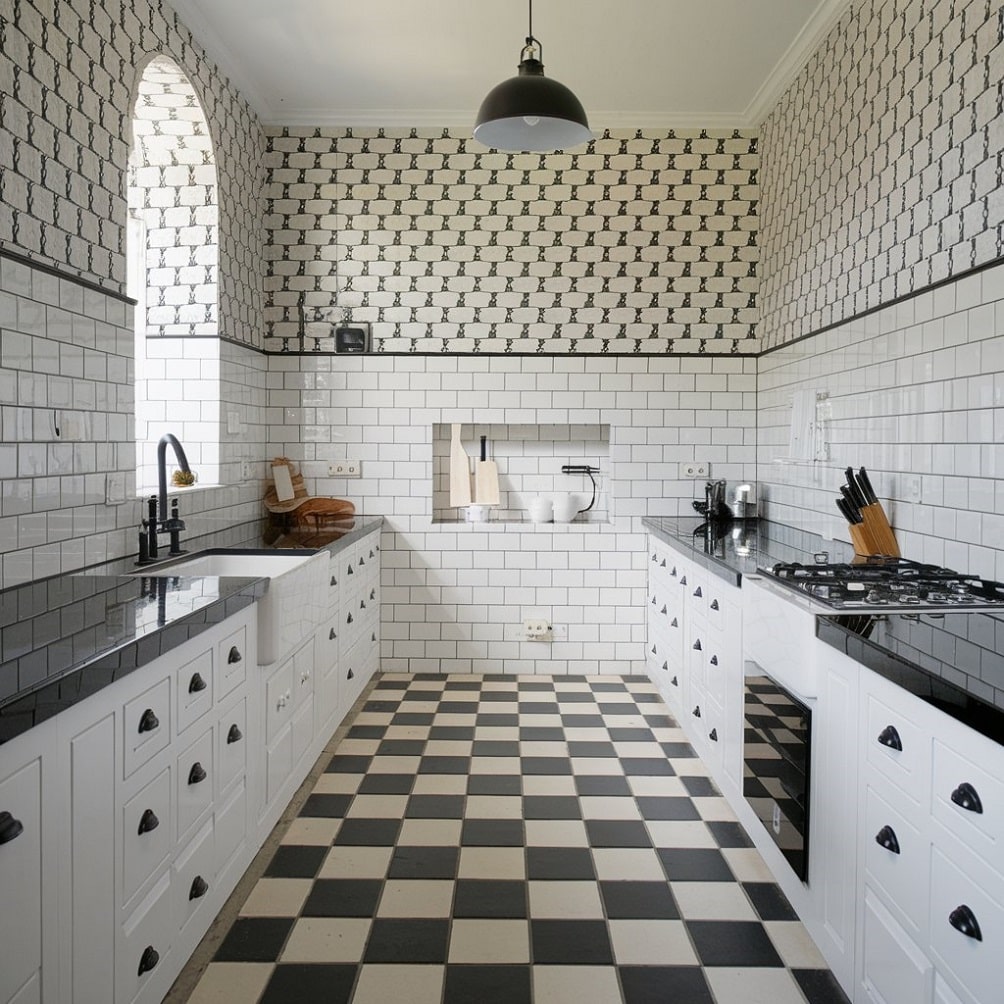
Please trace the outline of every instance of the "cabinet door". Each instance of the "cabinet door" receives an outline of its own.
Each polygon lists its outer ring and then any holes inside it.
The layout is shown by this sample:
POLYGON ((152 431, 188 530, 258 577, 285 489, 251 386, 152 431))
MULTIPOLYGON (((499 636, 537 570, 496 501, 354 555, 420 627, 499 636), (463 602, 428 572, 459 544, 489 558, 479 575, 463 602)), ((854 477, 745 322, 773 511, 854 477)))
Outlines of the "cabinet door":
POLYGON ((209 809, 213 800, 214 782, 213 730, 208 729, 178 756, 176 768, 176 780, 177 796, 176 801, 177 839, 184 842, 190 830, 209 809))
POLYGON ((869 889, 865 885, 864 926, 862 944, 862 981, 868 1000, 877 1004, 928 1004, 931 1000, 933 971, 930 962, 900 927, 869 889))
POLYGON ((41 811, 41 759, 35 759, 20 767, 0 782, 0 834, 0 887, 2 898, 0 906, 0 949, 3 959, 0 969, 0 1000, 9 1000, 41 965, 41 878, 42 856, 41 811))
POLYGON ((220 797, 237 778, 245 774, 247 767, 247 699, 243 698, 219 717, 217 727, 217 779, 216 796, 220 797))
POLYGON ((173 846, 171 810, 171 771, 168 767, 142 788, 123 806, 121 819, 122 833, 123 880, 122 901, 127 902, 166 859, 173 846))

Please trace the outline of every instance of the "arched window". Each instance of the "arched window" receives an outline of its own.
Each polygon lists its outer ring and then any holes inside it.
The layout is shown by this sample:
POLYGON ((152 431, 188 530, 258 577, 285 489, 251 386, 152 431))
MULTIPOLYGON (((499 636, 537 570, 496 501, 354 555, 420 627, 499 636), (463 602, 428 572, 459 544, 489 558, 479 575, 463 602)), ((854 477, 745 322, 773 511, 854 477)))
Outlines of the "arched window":
POLYGON ((220 483, 220 351, 218 318, 219 220, 216 165, 210 131, 196 92, 184 72, 168 57, 156 56, 147 64, 138 85, 133 117, 128 180, 128 291, 136 300, 135 400, 137 484, 141 491, 156 486, 156 444, 165 432, 173 432, 184 445, 191 467, 198 473, 200 484, 220 483))

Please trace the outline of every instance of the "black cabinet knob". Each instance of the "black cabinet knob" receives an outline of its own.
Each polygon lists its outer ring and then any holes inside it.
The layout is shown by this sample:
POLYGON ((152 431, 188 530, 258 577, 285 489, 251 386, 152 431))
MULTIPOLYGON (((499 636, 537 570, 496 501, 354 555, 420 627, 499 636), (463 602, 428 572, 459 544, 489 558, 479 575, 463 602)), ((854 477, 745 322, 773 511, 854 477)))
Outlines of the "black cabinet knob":
POLYGON ((196 672, 191 678, 188 689, 190 694, 197 693, 203 691, 207 688, 207 683, 200 673, 196 672))
POLYGON ((207 773, 200 762, 195 762, 192 766, 188 778, 188 783, 190 786, 202 783, 207 778, 207 773))
POLYGON ((699 585, 693 593, 693 596, 699 598, 703 596, 702 588, 699 585))
POLYGON ((651 649, 651 654, 657 654, 657 647, 654 643, 651 649))
POLYGON ((678 680, 678 676, 674 675, 670 682, 671 682, 671 685, 678 687, 679 685, 678 680))
POLYGON ((668 613, 667 606, 663 605, 660 611, 661 614, 665 615, 668 613))
POLYGON ((375 588, 372 588, 369 597, 371 601, 375 600, 376 591, 375 588))
POLYGON ((354 671, 350 668, 347 672, 347 680, 353 680, 355 675, 354 671))
POLYGON ((376 636, 375 631, 371 633, 371 642, 375 642, 377 641, 377 637, 376 636))
POLYGON ((900 854, 901 852, 899 843, 896 834, 891 826, 885 824, 875 836, 875 840, 880 846, 894 854, 900 854))
POLYGON ((138 827, 138 834, 141 835, 151 832, 159 826, 159 820, 152 809, 146 809, 142 815, 138 827))
POLYGON ((366 605, 365 600, 361 600, 360 603, 360 607, 361 611, 366 609, 366 605))
POLYGON ((718 737, 716 728, 713 728, 709 734, 709 739, 716 742, 718 741, 718 737))
POLYGON ((156 730, 159 726, 159 719, 151 708, 147 708, 141 716, 138 728, 140 734, 156 730))
POLYGON ((239 741, 243 738, 243 733, 235 722, 231 726, 228 732, 226 740, 227 744, 233 744, 239 741))
POLYGON ((951 793, 951 801, 963 809, 969 811, 979 814, 983 814, 983 808, 981 800, 975 788, 969 782, 962 782, 951 793))
POLYGON ((365 558, 361 557, 360 557, 358 561, 358 564, 361 568, 365 563, 365 558))
POLYGON ((352 565, 350 564, 347 569, 347 575, 355 574, 352 565))
POLYGON ((664 662, 661 667, 663 671, 668 671, 668 661, 664 661, 664 662))
POLYGON ((698 651, 702 651, 702 644, 700 639, 697 639, 693 644, 692 649, 698 651))
POLYGON ((347 623, 353 623, 354 619, 352 613, 347 614, 347 623))
POLYGON ((682 586, 686 586, 687 584, 687 580, 685 575, 683 575, 680 580, 681 587, 682 586))
POLYGON ((903 751, 902 741, 896 728, 892 725, 888 725, 882 730, 877 738, 879 743, 891 749, 898 751, 903 751))
POLYGON ((329 640, 336 640, 337 636, 335 629, 332 627, 329 631, 329 640))
POLYGON ((160 960, 159 954, 153 947, 148 945, 144 950, 141 956, 138 968, 138 975, 141 976, 155 968, 160 960))
POLYGON ((699 705, 696 705, 692 713, 694 717, 701 718, 701 711, 699 705))
POLYGON ((718 666, 719 664, 717 655, 712 655, 709 661, 712 666, 718 666))
POLYGON ((228 664, 234 664, 242 662, 242 654, 236 646, 232 646, 229 651, 227 659, 228 664))
POLYGON ((23 824, 10 813, 7 811, 0 811, 0 845, 10 842, 17 838, 23 831, 23 824))
POLYGON ((651 559, 654 563, 658 560, 656 552, 651 555, 651 559))
POLYGON ((710 609, 717 611, 720 609, 719 603, 717 599, 713 599, 710 605, 710 609))
POLYGON ((950 913, 949 920, 950 925, 964 935, 977 941, 983 941, 982 934, 978 921, 972 910, 966 904, 961 904, 950 913))
POLYGON ((334 588, 337 584, 337 579, 335 575, 330 576, 330 580, 329 585, 334 588))
MULTIPOLYGON (((673 567, 670 573, 671 577, 676 577, 678 575, 676 566, 673 567)), ((662 567, 666 567, 666 562, 663 560, 662 567)))
POLYGON ((197 875, 194 879, 191 886, 189 896, 190 901, 201 898, 205 895, 209 888, 208 884, 201 875, 197 875))
POLYGON ((656 606, 657 602, 657 598, 654 594, 651 599, 651 604, 656 606))
POLYGON ((675 616, 671 621, 670 626, 674 628, 678 628, 679 624, 678 625, 678 620, 675 616))
MULTIPOLYGON (((660 563, 660 567, 664 568, 667 567, 667 563, 665 558, 663 558, 660 563)), ((675 568, 673 572, 672 574, 675 574, 675 568)))

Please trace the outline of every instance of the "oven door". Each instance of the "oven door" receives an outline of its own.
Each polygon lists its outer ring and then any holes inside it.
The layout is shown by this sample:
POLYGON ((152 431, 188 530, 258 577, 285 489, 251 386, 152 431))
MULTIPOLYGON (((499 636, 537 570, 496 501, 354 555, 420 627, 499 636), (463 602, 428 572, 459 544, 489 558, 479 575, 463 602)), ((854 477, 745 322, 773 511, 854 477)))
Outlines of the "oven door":
POLYGON ((744 667, 743 795, 799 878, 805 883, 808 872, 809 802, 810 777, 811 708, 766 673, 758 663, 746 659, 744 667))

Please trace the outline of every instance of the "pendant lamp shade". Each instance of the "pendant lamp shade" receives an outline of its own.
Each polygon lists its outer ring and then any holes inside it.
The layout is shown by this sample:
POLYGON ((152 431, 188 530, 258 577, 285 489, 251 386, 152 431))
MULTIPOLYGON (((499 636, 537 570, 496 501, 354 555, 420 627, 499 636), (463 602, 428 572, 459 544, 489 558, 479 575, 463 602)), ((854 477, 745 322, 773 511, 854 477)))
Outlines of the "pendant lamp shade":
POLYGON ((491 148, 514 152, 551 152, 582 144, 593 139, 583 106, 571 90, 557 81, 544 77, 541 44, 532 34, 532 0, 530 11, 530 30, 523 48, 517 75, 502 82, 490 91, 480 106, 473 133, 476 140, 491 148))

